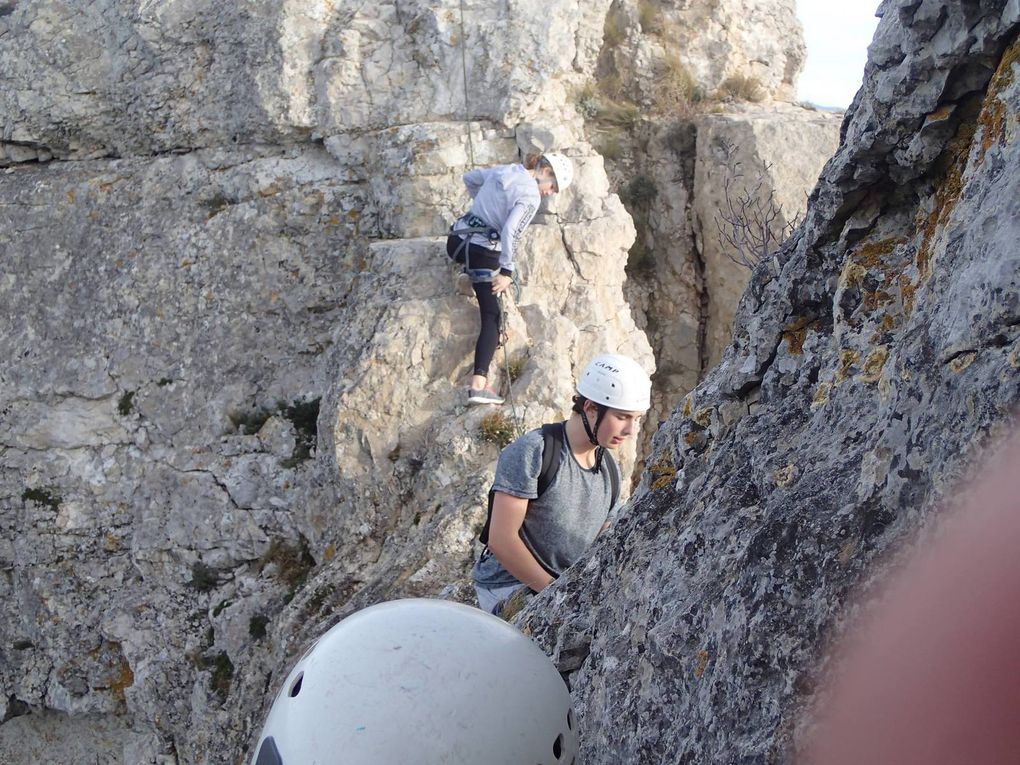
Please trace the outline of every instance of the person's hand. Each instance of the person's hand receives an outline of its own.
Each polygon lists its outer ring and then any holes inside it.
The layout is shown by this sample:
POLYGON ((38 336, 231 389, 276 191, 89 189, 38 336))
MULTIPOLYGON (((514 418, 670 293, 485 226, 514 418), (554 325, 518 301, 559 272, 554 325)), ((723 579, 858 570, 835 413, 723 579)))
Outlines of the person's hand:
POLYGON ((503 274, 498 274, 493 278, 492 285, 492 290, 493 294, 498 295, 502 293, 508 289, 512 282, 512 278, 503 274))

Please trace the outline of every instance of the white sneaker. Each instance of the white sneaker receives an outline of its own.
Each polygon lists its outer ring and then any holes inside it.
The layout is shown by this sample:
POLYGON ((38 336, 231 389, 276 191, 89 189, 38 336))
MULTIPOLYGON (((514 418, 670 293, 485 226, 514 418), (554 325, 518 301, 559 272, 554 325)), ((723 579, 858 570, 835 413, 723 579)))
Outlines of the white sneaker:
POLYGON ((504 398, 500 397, 495 392, 488 388, 481 389, 469 389, 468 394, 468 405, 492 404, 497 405, 504 403, 504 398))

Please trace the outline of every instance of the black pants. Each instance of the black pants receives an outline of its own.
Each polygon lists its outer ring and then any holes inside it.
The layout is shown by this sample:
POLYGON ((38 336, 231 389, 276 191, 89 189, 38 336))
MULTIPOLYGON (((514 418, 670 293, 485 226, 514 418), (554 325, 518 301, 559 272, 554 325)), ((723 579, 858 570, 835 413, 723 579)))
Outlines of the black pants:
MULTIPOLYGON (((474 365, 474 374, 488 377, 488 370, 498 343, 500 316, 500 308, 497 295, 492 294, 492 282, 473 282, 473 287, 479 306, 481 325, 475 348, 474 365)), ((499 253, 473 244, 467 244, 462 247, 463 241, 458 235, 450 234, 447 241, 447 254, 460 264, 465 264, 465 255, 469 256, 471 268, 499 270, 499 253)))

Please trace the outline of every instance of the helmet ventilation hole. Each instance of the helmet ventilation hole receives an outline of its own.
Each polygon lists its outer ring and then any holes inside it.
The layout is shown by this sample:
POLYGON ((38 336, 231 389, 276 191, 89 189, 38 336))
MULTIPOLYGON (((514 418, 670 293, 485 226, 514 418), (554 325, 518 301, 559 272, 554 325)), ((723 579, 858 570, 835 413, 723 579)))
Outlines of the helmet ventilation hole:
POLYGON ((559 734, 554 742, 553 747, 553 754, 557 761, 558 761, 562 754, 563 744, 563 735, 559 734))
POLYGON ((573 731, 574 723, 572 709, 568 709, 567 716, 567 724, 568 730, 573 731))
POLYGON ((291 687, 288 694, 292 698, 297 696, 300 692, 302 685, 303 677, 303 673, 301 673, 291 687))

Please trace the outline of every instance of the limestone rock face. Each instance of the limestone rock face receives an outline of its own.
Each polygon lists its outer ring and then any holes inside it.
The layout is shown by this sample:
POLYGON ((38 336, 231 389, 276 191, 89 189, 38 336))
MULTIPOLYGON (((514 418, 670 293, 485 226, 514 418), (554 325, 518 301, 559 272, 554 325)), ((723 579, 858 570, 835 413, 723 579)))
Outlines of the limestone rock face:
POLYGON ((745 99, 793 101, 798 76, 806 56, 802 28, 797 17, 794 0, 724 0, 712 2, 687 2, 680 0, 654 3, 618 0, 607 15, 603 67, 609 63, 622 79, 622 89, 647 108, 673 97, 672 90, 679 85, 689 88, 688 98, 696 91, 702 96, 737 97, 745 99))
POLYGON ((2 143, 11 145, 12 161, 24 161, 18 150, 59 157, 156 153, 251 142, 278 142, 310 135, 364 134, 405 125, 468 117, 513 125, 563 99, 563 86, 575 69, 583 71, 597 51, 601 20, 609 3, 556 3, 543 7, 540 25, 527 7, 516 9, 484 3, 460 3, 390 2, 372 3, 272 0, 228 7, 206 0, 174 0, 143 4, 113 0, 84 4, 12 1, 0 18, 0 58, 4 59, 6 88, 0 98, 6 121, 2 143), (464 46, 488 55, 460 57, 464 46), (464 104, 465 71, 471 104, 464 104))
MULTIPOLYGON (((156 160, 97 161, 16 168, 0 188, 5 229, 20 245, 8 251, 4 293, 2 459, 4 645, 5 710, 48 708, 52 738, 77 749, 76 718, 101 714, 100 727, 126 762, 176 752, 185 762, 226 761, 258 724, 267 679, 322 628, 323 619, 391 596, 436 594, 443 585, 463 586, 497 449, 481 437, 482 410, 464 410, 464 384, 478 322, 474 303, 454 293, 444 239, 390 240, 367 245, 358 237, 357 192, 348 188, 334 158, 320 148, 210 151, 156 160)), ((602 348, 626 348, 650 368, 655 364, 622 299, 625 256, 634 232, 596 157, 578 157, 578 171, 601 196, 566 198, 527 233, 522 298, 510 310, 508 355, 519 371, 513 391, 517 415, 529 427, 564 416, 579 367, 602 348)), ((36 722, 0 727, 0 750, 26 762, 36 722)))
POLYGON ((720 362, 659 430, 639 489, 621 522, 565 577, 534 601, 519 621, 572 675, 585 763, 791 761, 806 708, 825 673, 825 647, 851 615, 850 595, 887 567, 888 554, 928 520, 978 456, 1010 425, 1020 396, 1018 314, 1020 307, 1020 192, 1018 122, 1020 112, 1019 11, 1015 2, 922 3, 885 1, 861 92, 845 118, 841 145, 809 201, 805 222, 772 263, 756 269, 736 315, 733 341, 720 362))
MULTIPOLYGON (((0 3, 3 132, 0 207, 4 272, 0 279, 0 610, 0 761, 39 762, 39 738, 56 761, 203 763, 243 761, 274 690, 299 652, 342 615, 384 599, 414 595, 471 599, 468 573, 498 447, 488 439, 566 416, 577 371, 597 352, 624 349, 653 372, 653 356, 623 297, 626 255, 636 233, 596 154, 584 140, 565 92, 595 64, 605 7, 565 3, 534 11, 465 2, 463 35, 458 6, 266 2, 233 7, 201 2, 111 3, 0 3), (508 306, 507 343, 492 367, 497 385, 515 381, 504 421, 463 405, 477 325, 477 306, 455 292, 443 234, 468 201, 459 176, 473 164, 504 162, 549 148, 567 149, 575 163, 577 184, 543 209, 524 239, 520 298, 508 306), (463 102, 462 48, 468 69, 470 104, 463 102)), ((621 461, 627 475, 635 461, 634 445, 621 461)))

